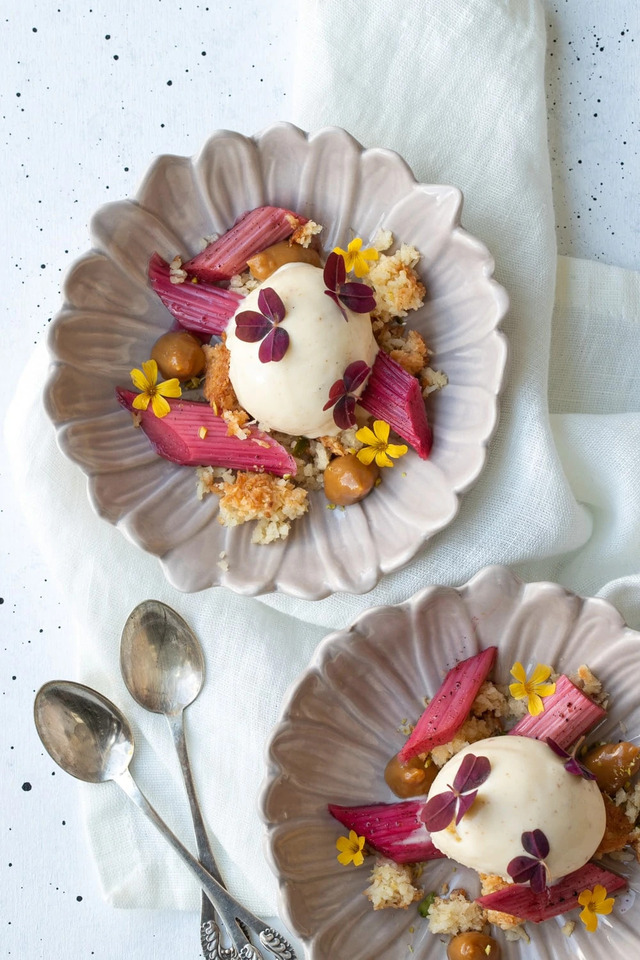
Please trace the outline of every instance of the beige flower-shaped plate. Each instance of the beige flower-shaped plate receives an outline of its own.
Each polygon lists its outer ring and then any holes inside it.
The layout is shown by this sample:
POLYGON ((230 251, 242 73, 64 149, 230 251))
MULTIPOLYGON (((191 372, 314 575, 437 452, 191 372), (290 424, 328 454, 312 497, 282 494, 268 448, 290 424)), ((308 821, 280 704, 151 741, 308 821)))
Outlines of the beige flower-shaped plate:
POLYGON ((504 373, 506 346, 498 327, 507 309, 507 294, 492 278, 493 261, 485 246, 460 228, 461 193, 456 187, 419 184, 399 155, 383 149, 364 149, 342 129, 326 128, 311 136, 282 122, 251 138, 227 131, 215 132, 196 159, 161 155, 152 166, 135 198, 103 206, 90 225, 94 249, 73 266, 65 284, 65 302, 53 325, 50 342, 54 363, 45 394, 46 408, 57 427, 59 446, 88 474, 90 499, 97 512, 143 549, 159 557, 169 580, 181 590, 195 591, 220 583, 247 595, 275 590, 317 600, 335 591, 366 592, 384 575, 410 561, 427 539, 450 523, 457 513, 459 496, 477 479, 485 461, 487 444, 497 422, 497 399, 504 373), (129 384, 129 371, 148 358, 153 341, 170 327, 172 319, 145 281, 150 254, 191 256, 203 247, 203 237, 227 230, 242 212, 263 204, 285 205, 323 224, 322 241, 327 252, 356 234, 369 241, 381 226, 422 252, 420 272, 428 290, 425 306, 409 320, 435 352, 434 364, 448 373, 449 386, 428 401, 435 442, 428 462, 409 452, 398 469, 386 470, 383 485, 360 505, 329 512, 323 493, 312 494, 309 514, 295 525, 288 540, 267 547, 251 544, 252 523, 228 530, 217 523, 217 497, 197 499, 194 471, 160 459, 115 400, 114 386, 129 384), (224 550, 229 568, 223 571, 217 561, 224 550))
MULTIPOLYGON (((384 767, 405 741, 399 727, 421 715, 424 696, 434 692, 450 666, 490 645, 498 645, 496 679, 508 683, 511 665, 520 660, 528 671, 540 660, 570 674, 586 662, 611 695, 608 717, 596 738, 640 740, 640 635, 626 626, 617 611, 606 601, 582 598, 553 583, 524 583, 503 566, 485 568, 461 588, 430 586, 402 605, 375 608, 361 615, 350 628, 330 635, 319 646, 311 664, 291 690, 268 747, 268 768, 261 800, 261 812, 267 828, 267 855, 279 882, 282 915, 288 924, 302 939, 312 960, 446 960, 446 938, 432 935, 415 908, 373 911, 363 892, 368 883, 370 861, 360 868, 340 866, 336 858, 335 841, 345 830, 327 813, 327 802, 349 805, 395 800, 384 781, 384 767)), ((640 955, 640 904, 634 903, 640 884, 640 866, 633 863, 608 862, 607 866, 629 878, 629 891, 618 895, 612 916, 600 918, 596 934, 587 933, 575 912, 538 925, 527 924, 530 942, 500 940, 504 960, 601 960, 603 956, 634 960, 640 955), (570 938, 562 930, 567 920, 578 921, 570 938)), ((443 859, 427 864, 420 883, 426 892, 440 891, 444 882, 477 895, 478 876, 443 859)))

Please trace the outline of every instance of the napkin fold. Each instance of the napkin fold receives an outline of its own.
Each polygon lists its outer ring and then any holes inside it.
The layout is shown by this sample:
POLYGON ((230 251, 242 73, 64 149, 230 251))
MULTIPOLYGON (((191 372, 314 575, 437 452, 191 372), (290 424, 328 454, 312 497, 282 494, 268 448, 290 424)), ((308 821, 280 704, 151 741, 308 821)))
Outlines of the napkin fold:
MULTIPOLYGON (((68 671, 112 697, 132 720, 137 746, 132 767, 141 785, 184 842, 193 845, 188 813, 167 728, 161 717, 144 714, 131 700, 118 674, 120 629, 132 607, 150 596, 173 605, 197 631, 205 649, 208 682, 187 714, 188 738, 197 787, 223 875, 236 895, 259 914, 275 913, 277 887, 261 851, 262 829, 255 811, 263 769, 262 752, 288 685, 297 677, 328 628, 343 627, 369 605, 400 602, 429 582, 461 583, 487 563, 508 562, 527 579, 556 579, 581 592, 602 594, 618 605, 631 624, 640 626, 640 507, 639 276, 630 272, 556 256, 544 93, 545 23, 538 0, 405 0, 401 6, 378 0, 322 0, 301 6, 294 121, 311 130, 330 123, 345 127, 366 146, 385 146, 401 152, 420 181, 454 183, 464 190, 463 225, 486 242, 497 260, 496 278, 508 289, 512 305, 504 325, 511 351, 499 425, 482 478, 462 500, 460 514, 407 568, 389 576, 366 596, 335 595, 315 604, 274 594, 257 600, 236 596, 222 587, 191 596, 179 594, 165 582, 156 559, 142 553, 91 511, 81 470, 61 456, 32 384, 42 381, 47 360, 42 346, 34 355, 7 414, 6 439, 23 506, 40 547, 73 610, 76 627, 76 665, 68 671)), ((199 892, 176 857, 112 785, 82 788, 88 832, 107 898, 117 906, 198 908, 199 892)))

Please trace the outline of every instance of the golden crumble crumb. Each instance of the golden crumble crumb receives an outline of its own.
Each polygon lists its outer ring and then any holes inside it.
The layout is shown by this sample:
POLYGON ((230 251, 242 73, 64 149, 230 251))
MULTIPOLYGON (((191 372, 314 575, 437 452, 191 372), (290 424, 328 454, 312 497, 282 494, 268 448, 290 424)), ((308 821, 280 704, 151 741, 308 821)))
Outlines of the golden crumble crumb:
POLYGON ((286 539, 290 531, 291 521, 303 515, 308 509, 307 493, 304 489, 294 486, 289 480, 264 473, 238 472, 234 482, 223 482, 221 489, 219 522, 228 527, 232 527, 252 520, 258 520, 251 542, 265 544, 278 539, 286 539))
POLYGON ((432 393, 445 387, 448 383, 448 376, 442 371, 437 371, 426 365, 419 374, 422 388, 422 393, 425 398, 432 393))
POLYGON ((381 253, 387 250, 392 246, 394 239, 392 232, 381 228, 376 234, 372 242, 371 246, 380 253, 381 253))
POLYGON ((229 284, 229 289, 244 296, 248 295, 250 292, 260 285, 260 281, 253 277, 250 271, 246 271, 240 274, 233 275, 230 279, 229 284))
POLYGON ((593 673, 586 664, 581 664, 575 674, 571 675, 569 679, 588 696, 601 706, 605 706, 609 698, 607 693, 603 689, 602 683, 593 673))
POLYGON ((236 395, 229 378, 229 372, 230 354, 225 344, 221 342, 213 346, 209 345, 203 345, 206 361, 205 374, 203 384, 203 393, 217 415, 221 415, 224 411, 238 409, 238 403, 236 395))
POLYGON ((437 766, 442 767, 451 757, 470 744, 492 736, 501 731, 502 727, 499 719, 491 714, 480 717, 469 716, 449 743, 432 748, 431 755, 437 766))
POLYGON ((444 933, 454 935, 472 930, 481 931, 485 924, 484 910, 474 901, 469 899, 466 892, 462 889, 455 889, 448 898, 436 896, 429 910, 428 920, 430 933, 444 933))
POLYGON ((399 250, 391 256, 382 253, 379 259, 370 269, 367 279, 373 286, 377 304, 375 315, 386 322, 392 319, 406 317, 409 310, 418 309, 423 303, 426 291, 414 268, 421 256, 415 248, 403 243, 399 250))
POLYGON ((423 898, 423 890, 414 885, 415 876, 410 864, 398 864, 391 860, 381 857, 376 860, 370 876, 370 885, 364 892, 372 904, 374 910, 390 908, 405 909, 412 903, 423 898))
POLYGON ((492 681, 484 681, 471 707, 471 713, 476 716, 481 716, 488 713, 496 717, 505 717, 508 713, 508 702, 505 696, 492 681))
POLYGON ((184 282, 188 276, 187 272, 182 267, 182 260, 180 256, 175 256, 170 264, 169 273, 169 279, 172 284, 179 284, 184 282))
POLYGON ((296 243, 307 249, 312 241, 313 236, 318 234, 322 231, 323 227, 312 220, 308 220, 306 223, 298 225, 290 239, 290 243, 296 243))
MULTIPOLYGON (((232 411, 228 410, 223 411, 222 416, 227 425, 227 435, 237 437, 244 440, 249 436, 250 431, 244 428, 249 419, 249 415, 242 409, 232 411)), ((268 447, 268 445, 265 441, 264 445, 268 447)))

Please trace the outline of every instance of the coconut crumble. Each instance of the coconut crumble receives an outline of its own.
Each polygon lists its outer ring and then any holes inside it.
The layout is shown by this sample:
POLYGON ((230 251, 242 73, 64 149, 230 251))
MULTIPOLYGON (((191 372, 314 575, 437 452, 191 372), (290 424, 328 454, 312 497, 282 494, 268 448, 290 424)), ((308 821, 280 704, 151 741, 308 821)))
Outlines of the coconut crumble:
POLYGON ((408 864, 399 864, 387 858, 380 857, 376 860, 370 876, 370 886, 363 892, 372 904, 374 910, 390 908, 405 909, 423 897, 424 891, 415 885, 416 874, 414 868, 408 864))

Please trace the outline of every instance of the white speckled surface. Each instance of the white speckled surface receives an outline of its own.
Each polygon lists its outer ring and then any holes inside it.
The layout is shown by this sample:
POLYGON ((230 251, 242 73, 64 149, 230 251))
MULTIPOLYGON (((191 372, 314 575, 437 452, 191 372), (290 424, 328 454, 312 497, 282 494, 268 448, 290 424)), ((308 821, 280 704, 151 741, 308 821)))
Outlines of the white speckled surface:
MULTIPOLYGON (((23 366, 59 303, 61 277, 73 259, 87 247, 87 219, 101 203, 132 193, 155 154, 195 152, 213 128, 226 127, 250 134, 277 119, 289 119, 296 0, 268 4, 183 0, 32 0, 27 10, 5 4, 0 17, 4 59, 0 90, 4 175, 0 206, 4 228, 3 297, 0 307, 5 391, 10 393, 23 366)), ((0 957, 118 960, 135 954, 136 960, 190 959, 199 957, 194 915, 114 911, 103 903, 80 828, 76 786, 45 757, 30 720, 33 693, 46 678, 70 673, 67 636, 72 628, 65 604, 33 550, 3 463, 0 472, 0 808, 0 957)), ((548 69, 549 129, 560 252, 636 269, 640 268, 639 72, 640 14, 636 0, 545 0, 549 36, 548 69)))

